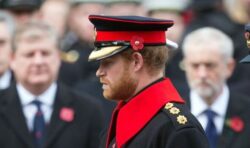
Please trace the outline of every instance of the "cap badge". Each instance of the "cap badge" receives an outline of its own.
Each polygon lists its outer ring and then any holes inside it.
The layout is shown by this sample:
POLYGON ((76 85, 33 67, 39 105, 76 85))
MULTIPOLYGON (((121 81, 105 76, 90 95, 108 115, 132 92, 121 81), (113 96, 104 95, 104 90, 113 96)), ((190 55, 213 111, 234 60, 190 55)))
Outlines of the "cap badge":
POLYGON ((144 39, 141 37, 137 36, 133 36, 131 40, 130 41, 131 46, 133 50, 138 51, 142 50, 144 46, 144 39))
POLYGON ((187 118, 183 115, 179 115, 177 118, 178 123, 181 124, 185 124, 187 122, 187 118))

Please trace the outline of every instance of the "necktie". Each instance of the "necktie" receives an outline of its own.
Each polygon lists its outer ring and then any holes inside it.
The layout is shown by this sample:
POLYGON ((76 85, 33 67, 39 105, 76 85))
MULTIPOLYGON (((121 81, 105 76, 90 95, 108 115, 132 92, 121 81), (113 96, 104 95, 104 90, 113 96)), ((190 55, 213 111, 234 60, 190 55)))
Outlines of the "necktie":
POLYGON ((44 137, 45 126, 45 122, 42 110, 41 109, 41 102, 37 100, 36 100, 32 102, 37 108, 37 111, 34 118, 33 134, 35 146, 37 146, 34 148, 42 148, 44 137))
POLYGON ((214 117, 216 116, 216 113, 213 111, 209 109, 204 112, 206 115, 208 120, 206 129, 205 130, 206 135, 208 139, 210 146, 210 148, 216 148, 218 137, 218 136, 216 128, 214 121, 214 117))

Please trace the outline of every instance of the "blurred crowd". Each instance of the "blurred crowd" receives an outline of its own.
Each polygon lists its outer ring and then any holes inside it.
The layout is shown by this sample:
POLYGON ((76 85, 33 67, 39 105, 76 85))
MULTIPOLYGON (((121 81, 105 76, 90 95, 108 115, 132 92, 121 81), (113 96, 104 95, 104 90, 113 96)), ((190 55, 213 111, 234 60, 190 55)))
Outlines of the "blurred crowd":
MULTIPOLYGON (((169 29, 167 34, 168 42, 172 41, 178 44, 178 48, 171 48, 170 55, 171 59, 166 67, 166 77, 170 77, 179 92, 183 97, 189 96, 190 90, 189 83, 185 74, 186 67, 183 58, 182 45, 185 37, 195 30, 205 27, 212 27, 217 29, 229 36, 233 43, 232 57, 235 63, 230 76, 225 79, 230 91, 239 93, 246 96, 250 101, 250 67, 246 64, 240 64, 239 61, 248 54, 248 50, 244 36, 244 25, 250 22, 250 0, 0 0, 0 81, 0 89, 6 89, 15 79, 10 66, 12 46, 12 37, 15 29, 31 21, 35 21, 47 24, 55 30, 59 38, 59 43, 61 62, 58 76, 58 80, 73 89, 77 92, 86 94, 97 101, 101 103, 104 108, 105 119, 105 123, 108 123, 113 109, 116 104, 108 101, 103 98, 101 85, 95 73, 98 67, 98 62, 88 62, 88 56, 93 49, 94 33, 93 25, 89 22, 88 17, 91 14, 120 15, 135 15, 174 20, 174 26, 169 29), (3 21, 3 15, 8 15, 8 19, 3 21)), ((224 73, 223 68, 218 71, 224 73)), ((224 63, 223 58, 220 63, 224 63)), ((211 45, 208 41, 207 46, 211 45)))
POLYGON ((179 48, 171 51, 171 60, 166 69, 166 75, 172 79, 174 83, 181 93, 185 93, 188 88, 182 65, 182 53, 181 51, 183 38, 192 31, 199 28, 208 26, 216 28, 222 31, 232 38, 234 45, 234 58, 236 61, 236 68, 233 75, 228 81, 230 86, 243 93, 250 95, 248 89, 250 85, 248 78, 250 71, 247 65, 242 65, 238 64, 239 60, 248 53, 247 47, 244 38, 244 25, 250 21, 250 4, 249 0, 181 0, 169 1, 159 0, 155 1, 145 0, 1 0, 1 7, 2 11, 6 11, 14 17, 16 23, 12 26, 19 26, 31 20, 36 20, 47 23, 57 31, 60 41, 61 56, 63 63, 60 70, 59 79, 68 85, 80 91, 84 91, 100 98, 98 88, 100 87, 95 76, 95 71, 97 67, 97 63, 88 63, 87 58, 90 52, 93 48, 94 32, 93 26, 88 20, 88 14, 94 14, 117 15, 133 15, 148 16, 156 18, 161 18, 174 20, 174 26, 168 30, 167 38, 179 44, 179 48))

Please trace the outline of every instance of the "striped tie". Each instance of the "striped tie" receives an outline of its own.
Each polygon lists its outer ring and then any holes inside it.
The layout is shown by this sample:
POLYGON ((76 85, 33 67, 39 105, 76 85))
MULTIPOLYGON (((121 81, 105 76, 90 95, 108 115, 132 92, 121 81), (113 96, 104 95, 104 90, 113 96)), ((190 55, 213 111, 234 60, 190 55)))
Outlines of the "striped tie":
POLYGON ((37 111, 34 118, 34 125, 33 134, 35 146, 35 148, 42 148, 44 137, 45 126, 45 122, 42 110, 41 109, 41 102, 37 100, 36 100, 32 102, 37 108, 37 111))

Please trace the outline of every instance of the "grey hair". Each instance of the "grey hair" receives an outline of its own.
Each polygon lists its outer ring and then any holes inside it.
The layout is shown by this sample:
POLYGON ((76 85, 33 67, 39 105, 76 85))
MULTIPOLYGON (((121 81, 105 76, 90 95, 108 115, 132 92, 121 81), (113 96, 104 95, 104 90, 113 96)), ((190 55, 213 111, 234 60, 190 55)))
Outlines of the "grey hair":
POLYGON ((6 11, 0 10, 0 23, 6 23, 6 25, 8 29, 11 36, 12 37, 14 33, 15 29, 16 25, 15 27, 15 22, 13 17, 8 13, 6 11))
POLYGON ((183 42, 183 50, 184 58, 188 52, 188 49, 192 48, 193 46, 197 46, 199 45, 204 46, 208 46, 213 44, 217 45, 218 49, 217 50, 221 53, 224 58, 222 60, 226 61, 233 57, 234 47, 233 48, 233 43, 231 38, 221 31, 217 29, 210 27, 203 27, 192 32, 188 35, 186 37, 183 42))
MULTIPOLYGON (((45 23, 36 21, 30 21, 18 27, 14 33, 12 40, 13 51, 16 51, 18 43, 21 39, 23 34, 24 34, 31 31, 36 30, 40 30, 38 31, 44 32, 42 33, 48 37, 46 38, 49 38, 54 41, 57 47, 59 48, 59 37, 57 33, 52 27, 45 23)), ((32 33, 34 34, 29 34, 29 37, 34 39, 36 38, 40 38, 41 36, 42 35, 32 33)))

